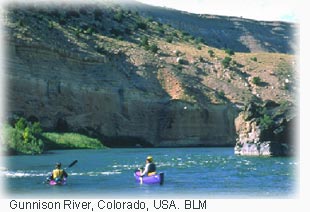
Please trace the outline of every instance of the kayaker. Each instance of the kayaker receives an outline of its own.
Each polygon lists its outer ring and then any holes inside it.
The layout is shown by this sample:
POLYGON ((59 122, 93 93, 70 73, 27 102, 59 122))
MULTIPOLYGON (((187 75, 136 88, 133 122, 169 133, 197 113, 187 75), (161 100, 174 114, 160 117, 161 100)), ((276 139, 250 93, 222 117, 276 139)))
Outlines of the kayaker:
POLYGON ((150 176, 156 174, 156 165, 154 164, 152 156, 148 156, 146 159, 146 164, 144 168, 143 172, 142 171, 141 169, 140 172, 142 172, 141 174, 139 175, 142 177, 146 175, 146 176, 150 176))
POLYGON ((61 181, 64 179, 62 178, 67 178, 68 176, 68 175, 65 170, 64 171, 61 167, 61 163, 56 163, 56 167, 55 168, 52 172, 51 178, 49 179, 54 180, 57 182, 61 181))

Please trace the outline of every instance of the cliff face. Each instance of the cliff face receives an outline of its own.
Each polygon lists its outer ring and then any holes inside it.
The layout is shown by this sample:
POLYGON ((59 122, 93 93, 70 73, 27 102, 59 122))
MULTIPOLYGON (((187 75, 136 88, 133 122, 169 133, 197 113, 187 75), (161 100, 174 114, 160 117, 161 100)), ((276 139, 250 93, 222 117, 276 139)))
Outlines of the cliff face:
POLYGON ((135 76, 128 76, 121 72, 122 64, 128 68, 133 65, 126 62, 127 58, 120 55, 114 55, 107 59, 96 59, 85 61, 77 55, 61 55, 57 52, 38 46, 34 47, 11 42, 8 49, 10 59, 7 64, 8 94, 8 106, 9 114, 17 114, 40 122, 46 130, 77 131, 101 138, 108 145, 115 146, 130 146, 138 144, 156 146, 234 146, 234 119, 237 109, 229 105, 207 105, 203 107, 196 104, 192 104, 182 101, 169 99, 167 94, 161 88, 158 83, 143 80, 137 84, 130 83, 130 79, 135 76), (148 86, 142 89, 143 84, 148 86))
POLYGON ((234 142, 232 139, 236 136, 233 122, 238 110, 230 105, 208 105, 205 107, 200 107, 197 105, 189 105, 185 103, 171 101, 162 110, 160 117, 160 129, 159 134, 161 142, 160 146, 192 146, 190 145, 199 146, 231 146, 234 142))
MULTIPOLYGON (((295 59, 293 55, 273 53, 243 53, 213 48, 201 40, 164 23, 144 17, 134 10, 126 10, 113 6, 82 5, 76 6, 63 4, 61 8, 47 5, 10 5, 4 14, 6 53, 7 107, 8 120, 20 115, 32 121, 39 121, 45 130, 78 132, 99 138, 109 146, 234 146, 236 137, 244 132, 235 129, 235 121, 240 109, 252 101, 259 102, 270 100, 277 102, 293 102, 296 89, 295 59)), ((280 39, 275 35, 274 40, 280 39)))

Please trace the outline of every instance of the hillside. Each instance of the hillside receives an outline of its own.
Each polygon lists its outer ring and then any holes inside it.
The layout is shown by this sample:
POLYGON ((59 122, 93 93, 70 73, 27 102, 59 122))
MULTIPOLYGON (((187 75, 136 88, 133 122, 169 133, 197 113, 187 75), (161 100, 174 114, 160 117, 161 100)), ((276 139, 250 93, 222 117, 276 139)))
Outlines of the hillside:
POLYGON ((290 23, 287 22, 257 21, 240 17, 233 17, 204 14, 194 14, 167 8, 151 6, 128 0, 130 1, 119 1, 119 4, 126 8, 137 11, 145 17, 152 17, 153 19, 162 23, 170 25, 193 36, 202 38, 208 46, 221 49, 228 48, 238 52, 273 52, 293 54, 299 49, 296 42, 299 38, 298 31, 298 24, 290 23))
MULTIPOLYGON (((269 53, 267 51, 290 52, 289 48, 281 43, 294 43, 293 39, 284 40, 276 34, 267 36, 276 42, 270 43, 271 47, 265 51, 253 53, 236 52, 240 48, 232 44, 238 40, 231 36, 228 41, 232 48, 218 49, 221 45, 209 41, 188 31, 181 30, 166 21, 162 21, 157 17, 144 16, 142 12, 130 8, 124 9, 125 5, 106 4, 101 7, 93 5, 9 5, 4 15, 5 33, 7 49, 8 109, 9 118, 16 115, 39 121, 46 130, 71 131, 80 132, 106 140, 105 144, 113 146, 122 146, 138 144, 156 146, 234 146, 236 135, 234 120, 242 107, 253 101, 260 102, 271 100, 278 103, 295 102, 296 82, 296 59, 294 55, 278 53, 269 53)), ((199 16, 186 14, 184 23, 188 20, 186 16, 199 16)))

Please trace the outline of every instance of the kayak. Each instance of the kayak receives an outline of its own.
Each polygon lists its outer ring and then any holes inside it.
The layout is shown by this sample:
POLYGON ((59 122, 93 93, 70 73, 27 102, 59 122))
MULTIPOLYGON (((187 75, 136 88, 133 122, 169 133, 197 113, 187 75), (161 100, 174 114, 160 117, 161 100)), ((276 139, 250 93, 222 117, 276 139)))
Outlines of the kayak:
POLYGON ((141 178, 140 175, 140 171, 138 170, 137 169, 134 173, 134 175, 137 183, 138 182, 142 184, 155 184, 160 183, 158 184, 162 185, 164 181, 164 173, 161 172, 158 174, 153 175, 149 176, 145 176, 141 178))
POLYGON ((64 178, 61 180, 51 180, 50 179, 49 184, 53 186, 56 185, 65 185, 67 180, 68 179, 64 178))

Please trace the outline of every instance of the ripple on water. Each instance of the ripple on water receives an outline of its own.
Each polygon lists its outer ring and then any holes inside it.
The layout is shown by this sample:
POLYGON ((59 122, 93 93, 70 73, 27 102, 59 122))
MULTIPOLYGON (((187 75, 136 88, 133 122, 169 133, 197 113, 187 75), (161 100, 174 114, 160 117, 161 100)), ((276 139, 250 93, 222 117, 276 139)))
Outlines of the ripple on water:
POLYGON ((38 172, 33 172, 29 171, 31 172, 19 171, 5 171, 0 174, 8 178, 16 178, 29 177, 46 176, 47 174, 47 172, 42 173, 38 172))

